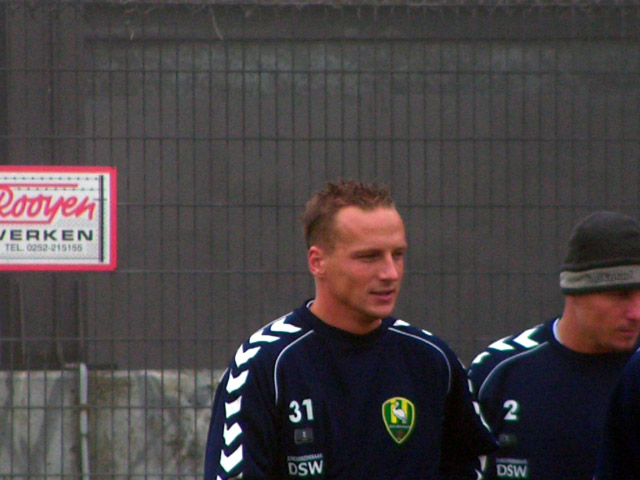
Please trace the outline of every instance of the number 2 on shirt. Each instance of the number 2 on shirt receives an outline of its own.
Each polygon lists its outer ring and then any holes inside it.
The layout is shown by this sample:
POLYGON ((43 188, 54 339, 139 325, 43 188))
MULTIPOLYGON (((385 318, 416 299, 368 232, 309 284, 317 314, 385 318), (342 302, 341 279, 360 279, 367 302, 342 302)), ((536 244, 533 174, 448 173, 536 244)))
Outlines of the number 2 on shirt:
POLYGON ((505 421, 518 421, 519 419, 518 415, 520 408, 519 403, 515 400, 510 399, 504 402, 503 406, 508 410, 504 417, 505 421))

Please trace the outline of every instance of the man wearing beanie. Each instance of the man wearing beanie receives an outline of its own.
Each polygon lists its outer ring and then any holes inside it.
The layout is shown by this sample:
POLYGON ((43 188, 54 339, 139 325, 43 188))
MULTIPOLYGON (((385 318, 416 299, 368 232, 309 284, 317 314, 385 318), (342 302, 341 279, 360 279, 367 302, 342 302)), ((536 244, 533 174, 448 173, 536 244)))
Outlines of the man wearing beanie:
POLYGON ((484 470, 486 479, 571 480, 589 480, 593 478, 609 397, 624 366, 637 346, 640 333, 640 225, 630 217, 619 213, 601 211, 590 214, 578 223, 572 233, 560 275, 560 287, 566 299, 561 316, 512 336, 496 341, 476 357, 469 370, 470 379, 486 420, 500 444, 499 450, 487 460, 484 470))

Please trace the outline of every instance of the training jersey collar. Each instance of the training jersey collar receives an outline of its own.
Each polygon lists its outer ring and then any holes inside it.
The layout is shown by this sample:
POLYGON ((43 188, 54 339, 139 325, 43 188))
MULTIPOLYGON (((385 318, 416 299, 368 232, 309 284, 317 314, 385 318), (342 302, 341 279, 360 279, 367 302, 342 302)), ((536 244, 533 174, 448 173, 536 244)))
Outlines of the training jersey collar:
POLYGON ((311 299, 306 301, 300 309, 300 314, 310 325, 313 329, 319 333, 327 336, 354 344, 367 344, 372 342, 379 338, 386 333, 388 329, 396 320, 394 317, 389 317, 383 318, 381 324, 375 329, 365 334, 356 334, 328 324, 315 315, 310 309, 314 300, 311 299))

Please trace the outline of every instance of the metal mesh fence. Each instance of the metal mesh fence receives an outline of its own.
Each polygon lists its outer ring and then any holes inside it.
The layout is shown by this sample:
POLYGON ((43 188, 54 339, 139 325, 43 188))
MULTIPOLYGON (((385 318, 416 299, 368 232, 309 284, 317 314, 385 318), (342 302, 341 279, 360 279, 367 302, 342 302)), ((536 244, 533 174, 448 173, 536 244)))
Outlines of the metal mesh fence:
POLYGON ((217 376, 244 337, 313 296, 298 219, 305 201, 325 180, 348 176, 389 184, 407 225, 410 249, 398 315, 447 339, 465 362, 492 340, 561 313, 557 273, 569 233, 576 219, 594 209, 609 208, 638 216, 640 171, 640 9, 629 2, 453 2, 408 4, 211 4, 203 2, 7 1, 0 5, 0 154, 7 165, 106 165, 118 168, 118 269, 111 273, 5 273, 0 282, 0 364, 7 389, 0 395, 4 421, 0 429, 0 478, 192 478, 200 475, 210 405, 217 376))

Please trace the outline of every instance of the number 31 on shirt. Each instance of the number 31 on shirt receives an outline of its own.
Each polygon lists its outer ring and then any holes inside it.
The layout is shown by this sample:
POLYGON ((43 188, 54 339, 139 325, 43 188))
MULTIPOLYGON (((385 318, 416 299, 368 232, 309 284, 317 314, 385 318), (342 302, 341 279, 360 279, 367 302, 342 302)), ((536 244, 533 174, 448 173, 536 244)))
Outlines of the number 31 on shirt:
POLYGON ((313 421, 314 419, 312 399, 304 399, 301 403, 295 400, 291 401, 289 407, 291 412, 289 416, 289 420, 293 423, 298 423, 305 419, 309 421, 313 421))

